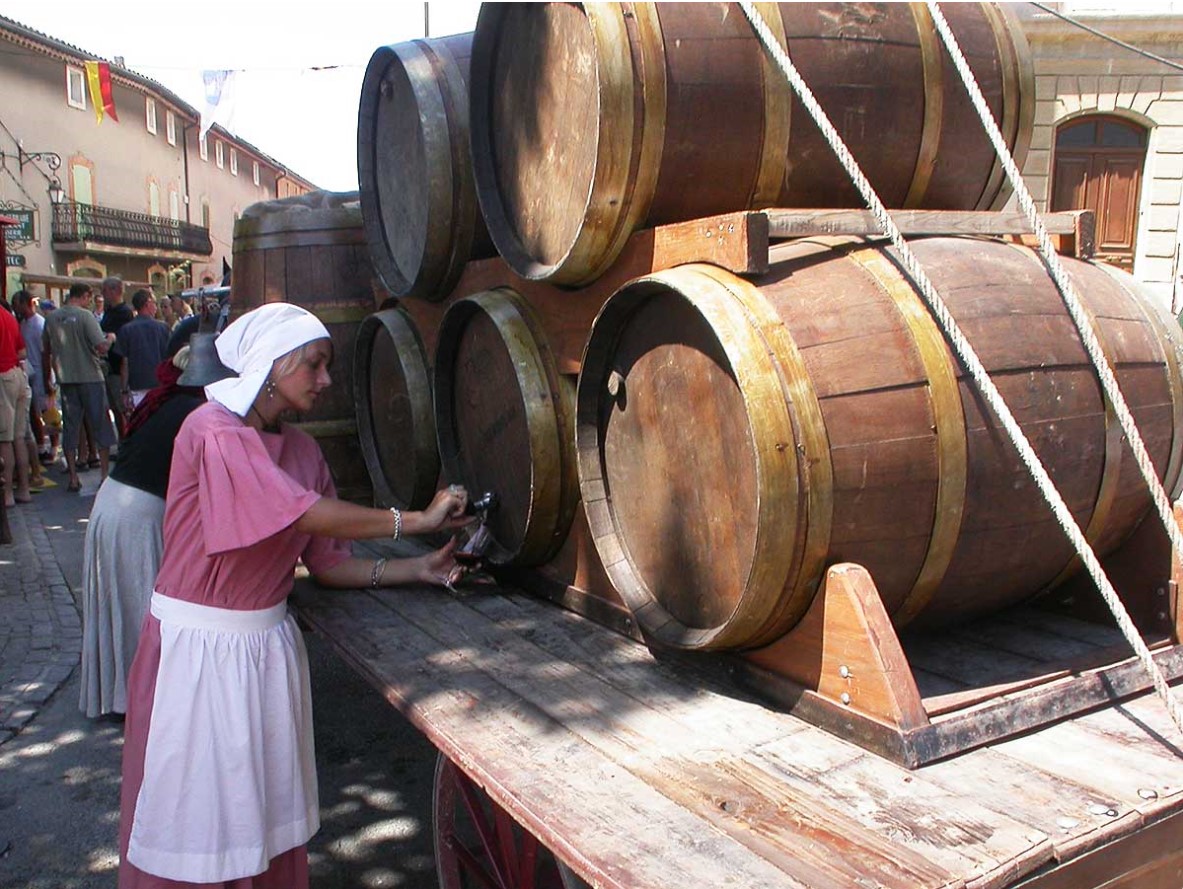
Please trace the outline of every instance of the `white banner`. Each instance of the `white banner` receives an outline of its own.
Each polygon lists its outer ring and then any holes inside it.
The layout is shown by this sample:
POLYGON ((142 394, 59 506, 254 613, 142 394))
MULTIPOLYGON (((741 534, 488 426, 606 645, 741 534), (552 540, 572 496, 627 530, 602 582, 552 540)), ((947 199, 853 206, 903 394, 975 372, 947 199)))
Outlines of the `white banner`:
POLYGON ((209 129, 216 123, 228 129, 228 124, 233 115, 233 96, 234 70, 204 70, 202 74, 205 100, 201 116, 200 139, 204 139, 209 129))

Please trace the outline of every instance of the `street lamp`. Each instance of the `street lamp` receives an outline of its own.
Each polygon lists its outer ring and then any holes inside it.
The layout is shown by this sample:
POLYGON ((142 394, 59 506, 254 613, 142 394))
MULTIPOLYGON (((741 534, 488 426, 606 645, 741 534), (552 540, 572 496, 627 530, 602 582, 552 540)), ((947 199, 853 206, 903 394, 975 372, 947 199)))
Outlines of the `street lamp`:
POLYGON ((56 205, 62 203, 64 196, 64 190, 60 181, 56 175, 51 177, 48 187, 48 191, 50 199, 52 205, 56 205))

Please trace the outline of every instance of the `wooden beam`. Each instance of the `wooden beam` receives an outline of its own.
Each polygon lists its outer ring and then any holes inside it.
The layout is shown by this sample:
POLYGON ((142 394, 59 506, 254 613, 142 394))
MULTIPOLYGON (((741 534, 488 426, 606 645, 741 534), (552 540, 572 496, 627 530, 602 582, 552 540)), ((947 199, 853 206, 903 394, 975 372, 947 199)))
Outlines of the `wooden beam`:
MULTIPOLYGON (((1028 234, 1034 231, 1024 214, 1009 212, 891 210, 891 216, 903 235, 934 235, 938 234, 989 235, 1028 234)), ((878 222, 870 210, 803 210, 769 209, 762 212, 768 217, 769 235, 772 239, 830 235, 869 235, 884 234, 878 222)), ((1093 211, 1072 211, 1043 214, 1041 218, 1050 234, 1079 235, 1086 229, 1090 240, 1093 227, 1093 211)))

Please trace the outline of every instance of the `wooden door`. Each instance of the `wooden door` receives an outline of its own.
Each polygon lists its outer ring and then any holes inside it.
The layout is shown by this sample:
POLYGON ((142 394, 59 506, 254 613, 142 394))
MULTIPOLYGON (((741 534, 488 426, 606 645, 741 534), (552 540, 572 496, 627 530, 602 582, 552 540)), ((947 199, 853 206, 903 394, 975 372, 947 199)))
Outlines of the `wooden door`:
POLYGON ((1129 121, 1105 115, 1097 115, 1075 120, 1060 127, 1057 133, 1052 185, 1051 210, 1093 209, 1097 222, 1097 258, 1128 269, 1132 269, 1135 247, 1140 189, 1147 139, 1147 130, 1129 121))

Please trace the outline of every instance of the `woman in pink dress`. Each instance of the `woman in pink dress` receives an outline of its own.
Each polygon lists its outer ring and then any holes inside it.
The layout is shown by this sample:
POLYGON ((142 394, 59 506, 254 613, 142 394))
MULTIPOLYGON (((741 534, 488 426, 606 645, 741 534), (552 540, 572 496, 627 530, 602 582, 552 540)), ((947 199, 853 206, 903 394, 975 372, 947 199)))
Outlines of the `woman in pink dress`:
POLYGON ((238 375, 206 387, 208 403, 189 415, 176 439, 164 521, 164 554, 129 679, 120 824, 120 889, 189 886, 307 888, 306 842, 319 827, 307 660, 300 635, 285 606, 298 560, 325 586, 346 588, 413 583, 441 584, 455 567, 452 543, 423 557, 377 561, 352 558, 349 541, 455 529, 465 524, 466 493, 455 486, 439 493, 424 512, 371 509, 336 500, 329 471, 316 442, 301 430, 277 422, 284 411, 307 412, 330 381, 331 344, 327 330, 311 313, 290 304, 270 303, 248 313, 226 328, 216 343, 220 359, 238 375))

